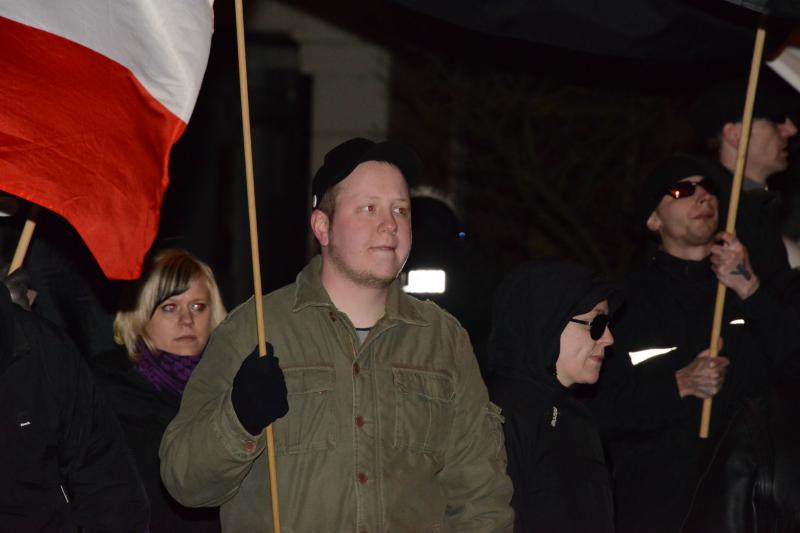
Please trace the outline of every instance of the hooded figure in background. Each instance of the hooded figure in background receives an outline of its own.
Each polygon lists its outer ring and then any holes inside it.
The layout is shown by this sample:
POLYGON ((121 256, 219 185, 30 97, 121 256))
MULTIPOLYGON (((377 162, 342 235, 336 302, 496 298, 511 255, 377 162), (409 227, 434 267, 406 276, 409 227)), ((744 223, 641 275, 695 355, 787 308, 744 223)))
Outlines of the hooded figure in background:
MULTIPOLYGON (((85 533, 138 533, 147 531, 149 508, 147 497, 117 421, 94 382, 85 362, 67 338, 48 323, 14 303, 5 285, 0 282, 0 532, 69 532, 79 530, 85 533)), ((14 287, 15 297, 26 294, 25 288, 14 287)))
POLYGON ((490 399, 502 408, 509 474, 514 485, 515 532, 544 531, 604 533, 613 531, 613 503, 610 475, 606 467, 599 433, 589 412, 572 394, 572 385, 596 382, 604 359, 604 349, 614 342, 608 327, 608 316, 618 305, 618 292, 584 267, 563 261, 541 260, 522 265, 497 288, 494 301, 492 329, 488 347, 490 399))

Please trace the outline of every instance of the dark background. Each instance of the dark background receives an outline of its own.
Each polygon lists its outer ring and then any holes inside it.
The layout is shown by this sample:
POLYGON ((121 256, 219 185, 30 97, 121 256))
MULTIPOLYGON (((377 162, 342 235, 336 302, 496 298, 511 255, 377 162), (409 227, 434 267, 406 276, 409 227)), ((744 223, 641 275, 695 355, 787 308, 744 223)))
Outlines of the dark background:
MULTIPOLYGON (((632 217, 639 180, 661 159, 676 150, 688 150, 698 146, 689 124, 691 104, 698 93, 719 79, 747 75, 754 32, 742 21, 744 38, 686 58, 688 44, 674 38, 663 46, 678 46, 673 57, 629 58, 592 54, 472 31, 388 2, 316 2, 305 0, 291 4, 387 48, 392 54, 390 137, 412 143, 427 166, 424 181, 452 197, 465 235, 458 246, 472 248, 500 274, 526 258, 547 254, 574 258, 615 277, 626 271, 638 258, 641 247, 632 217)), ((158 244, 185 246, 213 264, 229 304, 241 301, 251 292, 244 197, 241 129, 232 13, 227 3, 217 2, 216 27, 207 75, 190 126, 173 151, 170 188, 165 199, 158 244)), ((271 67, 269 58, 291 53, 294 42, 282 35, 251 34, 248 39, 251 109, 265 289, 273 289, 291 281, 308 256, 308 184, 315 169, 308 168, 311 88, 314 80, 295 70, 271 67)), ((778 78, 765 66, 762 77, 778 78)))
MULTIPOLYGON (((756 18, 723 2, 698 22, 682 12, 657 35, 605 35, 603 24, 562 18, 512 17, 487 30, 524 39, 472 31, 467 6, 481 2, 464 2, 454 11, 444 1, 427 3, 442 9, 437 18, 403 6, 417 2, 298 1, 291 5, 387 49, 392 59, 389 137, 416 147, 427 167, 424 178, 413 186, 428 185, 447 196, 450 206, 431 198, 416 199, 413 207, 414 247, 408 266, 443 266, 448 272, 448 293, 435 299, 463 321, 480 353, 489 325, 489 306, 493 288, 513 266, 531 257, 558 256, 578 260, 617 279, 639 261, 645 248, 642 233, 634 216, 638 184, 659 160, 675 151, 698 148, 690 126, 691 105, 700 91, 722 78, 747 76, 756 18), (537 42, 535 34, 546 26, 551 44, 537 42), (459 25, 441 19, 449 14, 459 25)), ((206 75, 190 125, 173 150, 160 230, 154 248, 185 247, 213 266, 229 310, 252 294, 233 8, 233 2, 216 1, 215 31, 206 75)), ((310 179, 316 169, 309 168, 312 78, 297 68, 297 44, 287 35, 248 32, 248 68, 263 285, 265 292, 291 282, 314 250, 308 229, 310 179)), ((118 283, 105 282, 92 261, 79 260, 107 308, 113 310, 118 283)), ((770 51, 786 40, 792 21, 771 20, 770 51)), ((794 165, 784 176, 776 176, 773 184, 793 199, 797 171, 794 165)), ((638 13, 616 12, 608 17, 630 16, 620 27, 640 29, 638 13)), ((78 241, 57 237, 77 250, 76 255, 87 254, 78 241)), ((800 233, 789 216, 786 231, 800 233)), ((766 66, 761 77, 778 79, 766 66)))
MULTIPOLYGON (((602 26, 573 27, 568 21, 551 32, 565 47, 483 33, 389 2, 326 2, 303 0, 292 5, 388 49, 392 56, 390 137, 413 144, 426 164, 424 182, 452 198, 453 214, 434 200, 414 200, 414 246, 408 267, 440 265, 448 271, 448 293, 434 298, 463 321, 480 352, 489 329, 489 305, 494 287, 513 266, 535 256, 559 256, 578 260, 616 279, 639 262, 646 245, 634 214, 639 181, 656 163, 674 151, 696 149, 699 144, 690 127, 691 104, 703 89, 723 78, 747 76, 757 18, 722 1, 699 22, 680 12, 659 37, 622 36, 609 45, 602 26), (585 52, 594 45, 599 53, 585 52)), ((217 2, 216 27, 208 73, 190 127, 173 152, 172 185, 165 201, 160 242, 187 247, 210 262, 217 272, 229 307, 252 294, 245 218, 241 138, 232 13, 225 3, 217 2)), ((311 79, 298 72, 272 67, 267 56, 291 52, 293 43, 283 35, 250 35, 248 41, 249 74, 262 251, 263 285, 267 291, 289 283, 308 258, 308 182, 315 169, 308 168, 311 79)), ((771 20, 769 50, 785 40, 791 22, 771 20)), ((631 17, 620 25, 638 28, 637 12, 608 14, 631 17)), ((448 13, 446 2, 425 3, 443 5, 444 16, 464 14, 468 3, 448 13)), ((791 195, 793 180, 779 177, 774 181, 791 195)), ((778 80, 765 65, 762 78, 778 80)), ((548 22, 537 20, 533 32, 548 22)), ((525 31, 524 20, 513 31, 525 31)))

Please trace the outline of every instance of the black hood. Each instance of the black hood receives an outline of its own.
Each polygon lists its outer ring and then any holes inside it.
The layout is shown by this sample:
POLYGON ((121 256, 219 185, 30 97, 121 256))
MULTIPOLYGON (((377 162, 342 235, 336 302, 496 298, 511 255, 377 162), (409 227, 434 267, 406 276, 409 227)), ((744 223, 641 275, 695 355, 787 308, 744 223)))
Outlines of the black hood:
POLYGON ((559 260, 535 260, 520 266, 502 282, 495 292, 492 316, 492 329, 488 345, 489 369, 490 373, 512 378, 539 379, 555 382, 555 365, 560 349, 560 337, 570 318, 590 311, 595 305, 603 300, 608 300, 611 313, 620 305, 620 294, 616 287, 608 283, 588 269, 578 264, 559 260))

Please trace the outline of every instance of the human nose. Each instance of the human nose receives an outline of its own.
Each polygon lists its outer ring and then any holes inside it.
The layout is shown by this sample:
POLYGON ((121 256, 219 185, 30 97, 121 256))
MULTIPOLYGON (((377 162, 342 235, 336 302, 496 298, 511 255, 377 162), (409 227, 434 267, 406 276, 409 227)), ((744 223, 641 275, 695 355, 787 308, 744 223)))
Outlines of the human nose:
POLYGON ((698 184, 695 188, 695 194, 697 203, 698 202, 708 201, 711 195, 708 191, 702 184, 698 184))
POLYGON ((791 119, 787 117, 785 121, 780 125, 780 129, 784 137, 788 138, 793 136, 797 134, 798 130, 796 125, 791 119))
POLYGON ((394 213, 390 210, 382 217, 381 224, 381 228, 383 231, 387 231, 392 234, 394 234, 397 232, 398 226, 394 213))
POLYGON ((179 323, 182 325, 191 325, 194 321, 194 317, 191 311, 187 308, 181 308, 179 315, 179 323))
POLYGON ((614 344, 614 338, 608 326, 606 327, 603 334, 598 341, 605 346, 610 346, 614 344))

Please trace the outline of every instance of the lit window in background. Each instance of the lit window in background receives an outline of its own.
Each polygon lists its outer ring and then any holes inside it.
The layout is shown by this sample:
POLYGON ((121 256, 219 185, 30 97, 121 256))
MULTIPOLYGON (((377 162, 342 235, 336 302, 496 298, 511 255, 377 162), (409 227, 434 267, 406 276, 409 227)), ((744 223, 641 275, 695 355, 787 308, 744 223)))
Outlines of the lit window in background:
POLYGON ((444 294, 446 285, 446 275, 444 270, 410 270, 405 277, 406 282, 403 287, 404 292, 415 294, 444 294))

